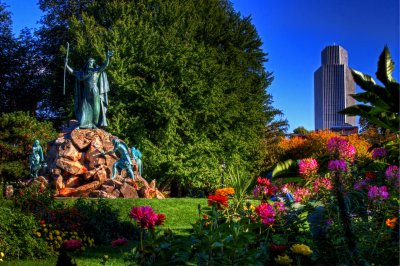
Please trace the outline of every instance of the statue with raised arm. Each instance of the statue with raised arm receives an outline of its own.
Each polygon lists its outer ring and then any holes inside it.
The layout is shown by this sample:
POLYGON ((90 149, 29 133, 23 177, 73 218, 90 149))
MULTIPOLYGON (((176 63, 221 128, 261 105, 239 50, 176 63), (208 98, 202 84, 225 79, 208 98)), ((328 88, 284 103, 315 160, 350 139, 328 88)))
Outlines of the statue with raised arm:
POLYGON ((112 171, 112 179, 116 178, 115 177, 116 171, 118 170, 119 175, 121 174, 122 170, 126 170, 130 176, 134 179, 133 166, 130 155, 129 154, 129 150, 127 146, 118 139, 114 138, 112 141, 114 148, 113 150, 107 152, 103 152, 99 153, 102 155, 106 155, 115 153, 119 159, 113 164, 112 171))
POLYGON ((139 176, 142 176, 143 168, 142 161, 141 159, 142 155, 139 149, 138 148, 132 147, 131 150, 132 155, 134 159, 136 162, 138 169, 139 176))
POLYGON ((42 167, 46 167, 46 163, 44 161, 43 151, 41 146, 39 140, 35 140, 33 145, 32 146, 32 152, 29 157, 30 167, 30 175, 33 179, 34 178, 38 177, 38 174, 40 170, 42 167))
POLYGON ((89 58, 82 71, 75 70, 68 65, 67 58, 66 60, 65 66, 69 73, 73 74, 75 77, 74 108, 75 116, 79 123, 79 128, 83 129, 86 128, 92 129, 94 128, 107 126, 106 114, 108 103, 108 99, 107 95, 109 91, 109 84, 105 70, 109 63, 113 52, 107 51, 106 59, 101 66, 96 65, 94 58, 89 58))

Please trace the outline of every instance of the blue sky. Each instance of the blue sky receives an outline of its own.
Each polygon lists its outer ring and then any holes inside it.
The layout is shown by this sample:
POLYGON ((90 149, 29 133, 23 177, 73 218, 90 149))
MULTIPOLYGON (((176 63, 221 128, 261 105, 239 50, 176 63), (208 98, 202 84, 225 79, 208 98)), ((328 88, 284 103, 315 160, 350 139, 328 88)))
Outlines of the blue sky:
MULTIPOLYGON (((338 44, 344 47, 348 52, 349 66, 374 77, 379 55, 383 49, 384 45, 388 45, 395 63, 395 70, 394 77, 399 81, 399 0, 393 0, 267 0, 232 0, 234 8, 244 16, 250 16, 263 42, 263 50, 268 53, 268 61, 265 66, 268 71, 273 72, 274 81, 267 91, 273 96, 274 101, 273 106, 282 110, 290 125, 290 131, 301 125, 310 130, 314 129, 314 110, 313 73, 320 65, 320 54, 323 48, 328 45, 338 44)), ((13 14, 14 33, 17 35, 23 27, 35 28, 42 14, 37 5, 35 0, 0 0, 6 3, 13 14)))

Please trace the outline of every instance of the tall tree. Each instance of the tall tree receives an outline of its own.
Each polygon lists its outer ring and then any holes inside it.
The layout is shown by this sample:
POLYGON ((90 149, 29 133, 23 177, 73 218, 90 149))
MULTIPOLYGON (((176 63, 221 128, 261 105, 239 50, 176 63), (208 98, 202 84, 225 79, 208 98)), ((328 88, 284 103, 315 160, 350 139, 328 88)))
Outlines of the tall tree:
POLYGON ((11 74, 12 73, 11 69, 13 65, 11 60, 14 48, 15 48, 15 40, 12 34, 12 22, 10 12, 8 12, 4 3, 0 2, 0 58, 0 101, 1 103, 0 108, 0 112, 8 111, 6 110, 9 105, 9 100, 8 93, 11 87, 10 83, 12 79, 11 74))
MULTIPOLYGON (((271 106, 271 96, 265 92, 272 79, 271 74, 265 70, 266 55, 261 49, 261 41, 249 17, 242 17, 235 12, 228 1, 211 0, 203 1, 163 1, 159 0, 117 1, 76 1, 67 4, 77 8, 66 11, 72 16, 61 22, 57 20, 52 24, 67 28, 72 47, 70 64, 77 68, 85 63, 82 58, 94 57, 98 61, 103 61, 107 50, 115 50, 108 72, 111 85, 109 115, 110 121, 108 130, 126 140, 129 144, 137 146, 143 151, 145 176, 157 177, 166 182, 174 180, 187 187, 211 189, 217 185, 221 174, 220 163, 224 159, 228 166, 235 167, 239 165, 246 169, 258 172, 264 160, 260 148, 266 127, 272 123, 278 111, 271 106)), ((41 7, 47 12, 44 22, 65 15, 60 13, 63 5, 55 1, 41 1, 41 7)), ((51 39, 51 24, 46 24, 46 30, 41 33, 51 39)))

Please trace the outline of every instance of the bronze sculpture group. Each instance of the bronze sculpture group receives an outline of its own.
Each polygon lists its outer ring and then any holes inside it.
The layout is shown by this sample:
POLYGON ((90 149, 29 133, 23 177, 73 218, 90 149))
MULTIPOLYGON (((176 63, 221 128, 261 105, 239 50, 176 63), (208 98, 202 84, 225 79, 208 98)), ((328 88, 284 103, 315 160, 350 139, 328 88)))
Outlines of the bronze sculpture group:
MULTIPOLYGON (((106 55, 106 59, 100 66, 96 65, 94 58, 89 58, 82 70, 76 70, 68 65, 68 56, 69 44, 67 45, 67 56, 65 60, 65 71, 67 71, 75 76, 74 97, 74 110, 75 116, 78 121, 78 129, 94 129, 107 126, 107 120, 106 115, 108 104, 108 99, 109 85, 105 69, 109 65, 113 52, 109 50, 106 55)), ((117 171, 120 176, 122 170, 126 170, 129 176, 133 179, 135 178, 132 160, 127 146, 116 137, 111 141, 114 146, 113 150, 101 152, 99 155, 106 155, 115 154, 119 159, 112 165, 112 179, 115 178, 117 171)), ((38 177, 39 170, 46 166, 44 160, 43 151, 37 139, 32 146, 32 153, 29 158, 30 166, 30 176, 34 178, 38 177)), ((139 176, 142 176, 143 168, 141 159, 142 155, 139 149, 132 147, 132 156, 136 162, 139 176)), ((64 92, 65 90, 65 75, 64 77, 64 92)))

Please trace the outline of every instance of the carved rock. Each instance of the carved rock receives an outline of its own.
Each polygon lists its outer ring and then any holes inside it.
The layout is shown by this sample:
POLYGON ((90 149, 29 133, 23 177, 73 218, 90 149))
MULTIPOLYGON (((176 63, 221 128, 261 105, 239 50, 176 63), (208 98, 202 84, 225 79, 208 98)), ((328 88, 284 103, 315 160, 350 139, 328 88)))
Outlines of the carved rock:
POLYGON ((91 142, 94 135, 89 129, 74 129, 71 133, 71 139, 74 144, 81 150, 85 149, 91 142))
POLYGON ((101 190, 109 194, 111 194, 114 189, 114 187, 112 186, 104 185, 104 183, 101 187, 101 190))
POLYGON ((12 185, 7 185, 5 191, 4 195, 6 199, 10 199, 12 198, 14 194, 14 190, 12 185))
POLYGON ((61 175, 57 175, 59 176, 53 177, 53 187, 58 191, 64 188, 65 186, 65 184, 63 182, 63 177, 61 175))
POLYGON ((80 177, 78 176, 72 176, 74 177, 70 177, 65 183, 65 187, 68 188, 76 188, 80 186, 80 177))
POLYGON ((124 183, 121 188, 120 191, 123 197, 126 198, 137 198, 139 197, 137 192, 135 188, 134 190, 134 187, 126 183, 124 183))
MULTIPOLYGON (((114 197, 137 198, 138 196, 150 198, 154 197, 161 198, 162 196, 155 186, 155 182, 149 185, 148 182, 137 174, 136 166, 134 167, 135 173, 135 179, 130 178, 124 169, 121 174, 117 174, 116 179, 111 179, 112 173, 112 167, 118 158, 116 154, 106 155, 100 155, 101 152, 109 151, 114 148, 112 141, 115 137, 101 129, 76 129, 77 122, 72 122, 64 128, 59 136, 56 140, 49 143, 47 149, 48 158, 47 162, 52 181, 52 185, 58 192, 58 196, 72 197, 86 196, 116 198, 114 197)), ((132 161, 135 165, 133 158, 132 161)))
POLYGON ((85 166, 83 166, 80 162, 76 161, 72 161, 65 158, 60 158, 56 161, 56 165, 63 170, 69 173, 69 174, 76 175, 83 174, 88 171, 85 166))
POLYGON ((60 146, 58 156, 64 158, 66 158, 73 161, 79 161, 81 157, 81 155, 71 141, 72 140, 67 140, 61 145, 60 146))

